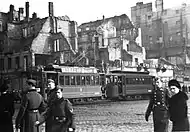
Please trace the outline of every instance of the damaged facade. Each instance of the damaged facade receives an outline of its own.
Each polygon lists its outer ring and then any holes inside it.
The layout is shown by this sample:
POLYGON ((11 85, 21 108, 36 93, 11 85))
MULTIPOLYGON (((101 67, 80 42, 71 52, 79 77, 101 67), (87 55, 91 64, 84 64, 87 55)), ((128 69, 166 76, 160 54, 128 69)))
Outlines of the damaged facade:
MULTIPOLYGON (((23 72, 31 71, 38 68, 43 65, 46 65, 50 63, 64 63, 72 60, 75 56, 77 49, 78 51, 77 40, 77 24, 75 21, 71 21, 68 16, 58 17, 53 16, 53 3, 49 1, 49 16, 41 19, 37 17, 37 13, 33 13, 32 18, 29 17, 29 2, 26 2, 26 15, 24 16, 23 12, 23 8, 19 8, 19 12, 15 10, 13 5, 10 5, 10 11, 2 15, 0 20, 2 24, 3 29, 1 32, 0 40, 1 44, 1 53, 0 57, 1 63, 1 77, 6 76, 12 79, 12 84, 21 84, 19 83, 15 83, 21 81, 25 82, 25 80, 19 78, 23 72)), ((13 86, 17 88, 15 89, 20 88, 20 86, 13 86)), ((28 77, 24 77, 25 79, 28 77)))
POLYGON ((189 39, 190 39, 189 34, 189 27, 190 23, 189 22, 189 18, 190 6, 185 4, 183 4, 180 6, 167 9, 164 9, 164 4, 163 0, 155 0, 156 11, 152 11, 152 3, 146 3, 140 2, 136 3, 136 6, 131 7, 131 17, 133 22, 135 26, 140 27, 142 30, 142 45, 145 47, 146 51, 146 59, 155 59, 164 58, 168 61, 177 66, 178 68, 175 69, 175 73, 174 73, 176 78, 181 78, 178 80, 183 80, 183 78, 189 78, 190 76, 190 56, 189 52, 190 48, 189 39))
MULTIPOLYGON (((112 18, 105 18, 103 15, 103 19, 91 22, 81 24, 78 28, 78 37, 79 37, 78 41, 79 51, 86 59, 85 63, 89 62, 89 65, 93 65, 98 67, 101 68, 102 66, 102 70, 109 68, 109 70, 116 69, 123 69, 127 67, 135 67, 139 64, 144 62, 143 61, 144 57, 143 49, 140 44, 136 43, 136 39, 138 36, 138 29, 135 28, 131 22, 127 15, 123 14, 123 15, 111 17, 112 18)), ((136 72, 136 67, 135 69, 136 72)))

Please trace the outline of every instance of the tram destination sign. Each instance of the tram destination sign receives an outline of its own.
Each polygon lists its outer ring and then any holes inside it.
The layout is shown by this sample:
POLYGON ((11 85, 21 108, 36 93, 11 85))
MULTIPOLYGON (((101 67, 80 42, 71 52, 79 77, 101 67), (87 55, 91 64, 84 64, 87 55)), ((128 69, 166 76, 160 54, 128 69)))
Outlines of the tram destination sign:
POLYGON ((61 71, 63 72, 70 73, 97 73, 97 69, 94 67, 61 67, 61 71))

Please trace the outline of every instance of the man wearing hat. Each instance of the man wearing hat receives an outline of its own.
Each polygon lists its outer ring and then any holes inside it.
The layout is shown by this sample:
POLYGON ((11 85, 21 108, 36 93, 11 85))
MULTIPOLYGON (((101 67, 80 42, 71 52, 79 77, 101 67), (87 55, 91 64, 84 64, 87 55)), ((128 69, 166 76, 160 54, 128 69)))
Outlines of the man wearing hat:
POLYGON ((168 85, 170 89, 172 96, 169 100, 169 104, 170 120, 171 120, 173 125, 172 130, 173 131, 188 131, 190 130, 189 127, 188 112, 188 108, 187 103, 188 97, 185 92, 181 91, 181 87, 179 82, 175 79, 173 79, 168 82, 168 85))
POLYGON ((149 116, 153 111, 153 118, 154 128, 154 132, 168 132, 169 117, 168 110, 168 100, 170 96, 168 89, 167 89, 163 87, 163 83, 161 79, 160 78, 156 78, 155 81, 155 89, 153 90, 151 95, 149 104, 145 114, 145 120, 148 121, 149 116))
POLYGON ((51 105, 44 115, 44 118, 39 118, 42 120, 37 121, 36 124, 39 125, 41 124, 48 119, 52 119, 51 124, 49 124, 49 132, 68 132, 68 130, 73 132, 74 132, 75 128, 75 124, 73 123, 74 117, 73 109, 72 105, 69 100, 65 99, 63 96, 63 91, 62 87, 57 86, 55 90, 56 94, 56 99, 54 103, 54 104, 51 105), (70 130, 69 129, 70 127, 70 130))
MULTIPOLYGON (((55 81, 52 79, 48 79, 47 82, 47 88, 46 92, 47 96, 46 101, 47 105, 46 112, 43 113, 42 116, 46 113, 47 113, 47 112, 54 103, 56 99, 56 88, 55 81)), ((50 118, 49 117, 46 121, 45 128, 46 132, 51 132, 51 127, 50 127, 52 123, 52 119, 50 118)))
POLYGON ((36 85, 36 81, 32 79, 28 79, 30 80, 27 80, 27 90, 26 94, 24 94, 22 99, 21 104, 18 115, 17 114, 16 121, 16 129, 20 129, 21 132, 39 132, 40 130, 40 128, 35 126, 35 122, 40 119, 40 113, 45 110, 45 104, 43 98, 37 91, 35 87, 36 85))

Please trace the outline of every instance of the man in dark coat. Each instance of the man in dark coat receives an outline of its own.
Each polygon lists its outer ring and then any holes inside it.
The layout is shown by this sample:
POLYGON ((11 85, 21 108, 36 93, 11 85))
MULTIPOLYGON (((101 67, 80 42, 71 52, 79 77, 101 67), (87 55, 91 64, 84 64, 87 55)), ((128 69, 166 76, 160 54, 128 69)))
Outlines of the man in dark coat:
POLYGON ((51 124, 49 124, 49 131, 52 132, 68 132, 69 128, 73 128, 72 129, 73 132, 75 131, 74 116, 72 105, 69 100, 65 99, 64 99, 63 95, 62 91, 63 92, 61 87, 56 87, 56 99, 54 103, 54 105, 53 103, 45 114, 43 114, 44 117, 40 120, 36 122, 36 125, 40 125, 41 124, 48 119, 52 119, 51 122, 51 124))
POLYGON ((172 95, 172 96, 169 100, 169 104, 170 120, 171 120, 173 124, 172 131, 188 131, 190 130, 189 127, 188 112, 188 108, 187 103, 188 97, 185 92, 181 91, 181 87, 178 81, 174 79, 173 79, 168 82, 168 85, 171 91, 172 95))
POLYGON ((15 109, 14 108, 14 98, 13 94, 8 92, 8 90, 10 87, 8 80, 5 80, 3 85, 0 88, 0 93, 1 91, 0 96, 0 131, 5 132, 13 132, 13 125, 12 118, 14 114, 15 109))
POLYGON ((25 132, 41 132, 40 127, 37 127, 35 124, 36 121, 39 120, 40 116, 40 113, 45 110, 45 104, 42 96, 38 93, 36 89, 35 90, 36 81, 32 79, 28 79, 30 80, 27 80, 28 90, 26 94, 24 95, 23 96, 21 103, 20 109, 18 114, 16 118, 16 129, 20 129, 20 131, 25 132))
MULTIPOLYGON (((56 101, 57 96, 56 98, 56 88, 54 80, 50 79, 48 79, 47 82, 47 91, 46 89, 47 97, 46 101, 47 105, 46 112, 45 111, 42 115, 42 117, 44 113, 45 114, 51 106, 52 104, 53 106, 55 99, 56 101)), ((45 127, 45 131, 47 132, 51 132, 51 127, 50 127, 52 123, 52 119, 50 118, 49 117, 46 121, 45 127)))
POLYGON ((163 88, 163 84, 161 79, 159 78, 157 78, 156 81, 155 89, 153 90, 151 95, 149 104, 145 114, 145 120, 148 121, 149 116, 153 111, 153 118, 154 128, 154 132, 168 132, 169 117, 168 110, 168 100, 170 96, 169 91, 165 88, 163 88))

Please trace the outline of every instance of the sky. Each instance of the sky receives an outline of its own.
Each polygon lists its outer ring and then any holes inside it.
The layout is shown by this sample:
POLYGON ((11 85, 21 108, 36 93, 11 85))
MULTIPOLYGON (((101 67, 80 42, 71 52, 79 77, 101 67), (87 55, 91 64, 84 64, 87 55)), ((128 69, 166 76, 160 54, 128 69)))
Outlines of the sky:
MULTIPOLYGON (((32 17, 32 12, 36 12, 38 17, 43 18, 48 16, 48 2, 53 2, 54 8, 54 15, 57 16, 63 16, 67 15, 70 19, 70 20, 75 21, 80 25, 80 24, 101 19, 102 19, 103 15, 107 18, 109 17, 118 16, 124 14, 128 15, 130 19, 131 13, 131 7, 135 6, 137 2, 141 2, 146 3, 152 2, 153 8, 154 10, 155 6, 155 0, 4 0, 0 5, 0 12, 8 12, 10 4, 13 4, 17 12, 19 7, 24 7, 24 13, 25 11, 25 2, 29 2, 30 6, 29 13, 30 17, 32 17)), ((165 9, 179 6, 183 3, 185 3, 190 4, 190 0, 164 0, 164 7, 165 9)))

